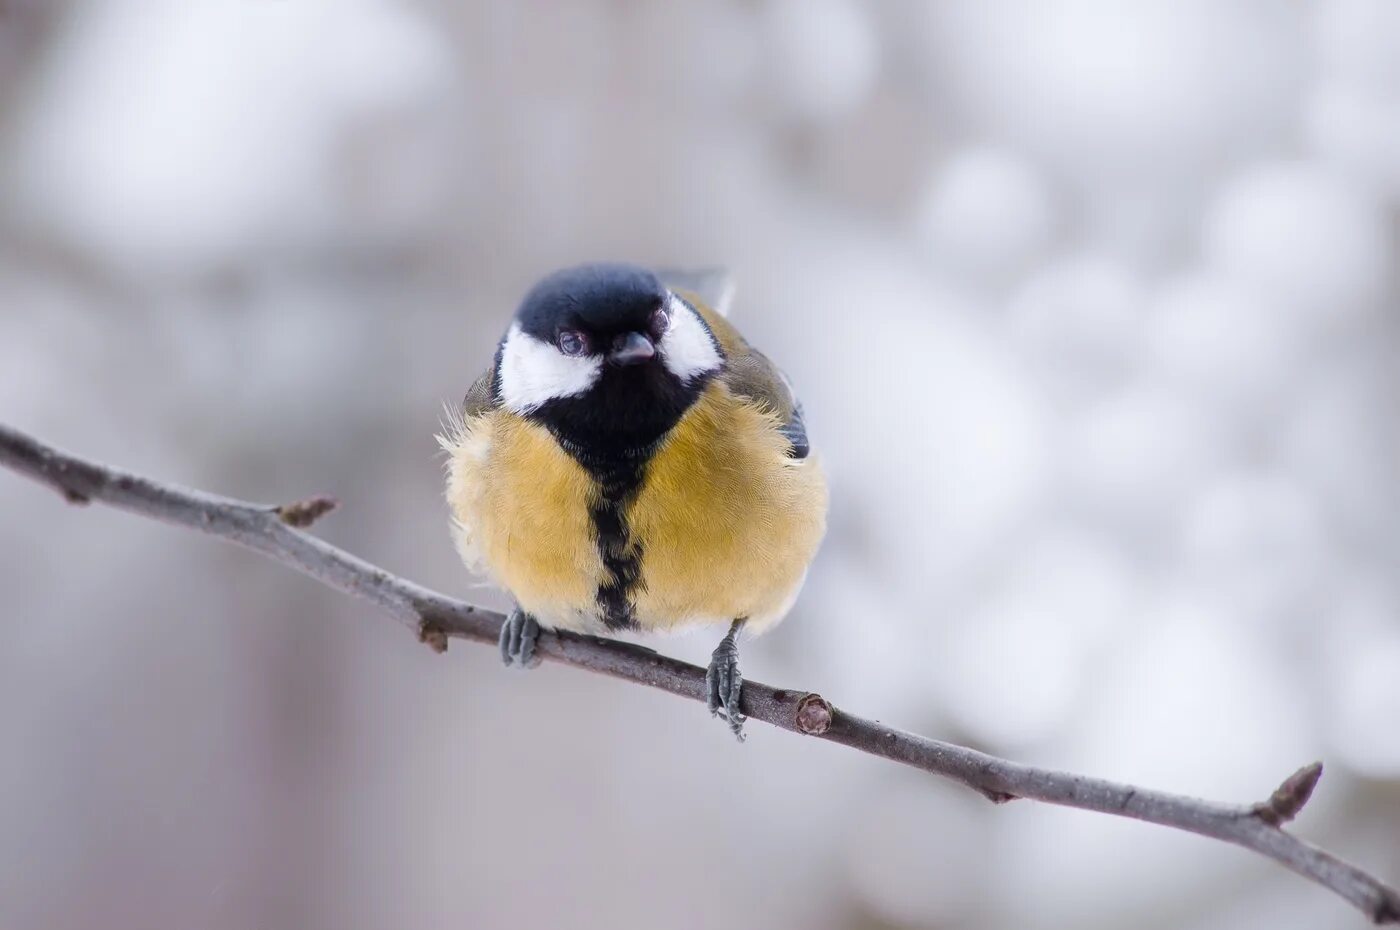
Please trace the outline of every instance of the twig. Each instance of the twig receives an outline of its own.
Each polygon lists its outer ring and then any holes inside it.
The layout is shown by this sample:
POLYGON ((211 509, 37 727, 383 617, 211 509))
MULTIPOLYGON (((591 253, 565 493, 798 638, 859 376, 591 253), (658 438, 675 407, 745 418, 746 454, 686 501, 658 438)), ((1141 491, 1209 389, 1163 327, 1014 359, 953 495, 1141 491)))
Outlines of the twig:
MULTIPOLYGON (((817 694, 745 681, 742 701, 745 714, 783 729, 838 743, 960 782, 996 802, 1024 798, 1155 823, 1235 844, 1270 858, 1345 898, 1377 924, 1400 923, 1400 894, 1371 875, 1281 829, 1303 807, 1321 775, 1321 764, 1307 766, 1288 778, 1267 801, 1252 805, 1220 804, 1079 775, 1031 767, 963 747, 911 734, 840 711, 817 694)), ((327 498, 288 508, 261 506, 160 483, 62 453, 18 431, 0 425, 0 464, 57 490, 73 503, 95 501, 233 541, 287 564, 335 588, 375 603, 441 652, 452 637, 495 645, 503 615, 459 602, 390 573, 293 527, 300 521, 308 523, 331 509, 327 498)), ((659 689, 697 701, 705 701, 704 669, 629 644, 563 632, 541 634, 536 653, 544 658, 659 689)))

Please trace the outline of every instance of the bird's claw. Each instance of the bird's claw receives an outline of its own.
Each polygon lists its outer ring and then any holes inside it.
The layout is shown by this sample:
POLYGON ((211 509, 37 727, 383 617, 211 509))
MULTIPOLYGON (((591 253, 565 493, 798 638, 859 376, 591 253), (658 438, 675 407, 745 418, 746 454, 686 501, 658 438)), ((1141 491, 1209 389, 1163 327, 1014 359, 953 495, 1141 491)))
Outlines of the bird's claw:
POLYGON ((740 624, 736 623, 714 651, 706 673, 707 704, 711 714, 725 720, 736 737, 742 742, 744 738, 743 725, 747 717, 740 711, 740 700, 742 688, 742 677, 738 665, 738 650, 735 640, 740 624))
POLYGON ((507 666, 517 663, 523 668, 532 668, 538 666, 542 660, 534 652, 540 630, 539 625, 535 618, 517 606, 511 612, 502 626, 499 639, 500 652, 503 663, 507 666))

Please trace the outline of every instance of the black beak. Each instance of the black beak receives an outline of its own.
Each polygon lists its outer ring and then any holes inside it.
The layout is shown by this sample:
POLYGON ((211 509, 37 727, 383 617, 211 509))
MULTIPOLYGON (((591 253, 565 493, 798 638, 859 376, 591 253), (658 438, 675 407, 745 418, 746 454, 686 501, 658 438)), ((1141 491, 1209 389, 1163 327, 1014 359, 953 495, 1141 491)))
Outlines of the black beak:
POLYGON ((617 337, 614 341, 613 346, 608 358, 611 363, 622 366, 640 364, 651 360, 655 355, 655 346, 649 338, 641 333, 632 332, 617 337))

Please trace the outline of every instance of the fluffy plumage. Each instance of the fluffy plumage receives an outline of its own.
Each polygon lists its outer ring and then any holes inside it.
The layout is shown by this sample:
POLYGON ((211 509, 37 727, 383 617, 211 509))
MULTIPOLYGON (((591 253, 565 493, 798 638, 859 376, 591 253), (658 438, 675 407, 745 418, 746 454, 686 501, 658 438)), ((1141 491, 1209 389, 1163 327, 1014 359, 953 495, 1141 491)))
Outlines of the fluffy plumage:
POLYGON ((614 265, 572 269, 549 277, 528 294, 497 354, 497 364, 474 384, 464 403, 460 422, 441 439, 449 456, 448 491, 457 545, 465 561, 507 589, 542 625, 594 632, 625 627, 656 630, 745 619, 756 632, 780 620, 793 603, 824 530, 826 486, 818 464, 810 458, 799 406, 784 377, 696 292, 669 288, 646 270, 614 265), (655 358, 609 355, 608 347, 639 333, 655 346, 655 358), (559 348, 559 332, 576 331, 593 351, 572 358, 559 348))

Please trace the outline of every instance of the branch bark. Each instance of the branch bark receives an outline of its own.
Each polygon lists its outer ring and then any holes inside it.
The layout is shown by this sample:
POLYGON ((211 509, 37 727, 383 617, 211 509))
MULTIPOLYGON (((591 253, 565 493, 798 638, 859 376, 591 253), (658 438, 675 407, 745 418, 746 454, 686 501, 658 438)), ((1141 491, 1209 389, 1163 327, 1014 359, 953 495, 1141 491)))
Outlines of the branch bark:
MULTIPOLYGON (((1319 762, 1306 766, 1286 779, 1265 802, 1243 805, 1216 803, 1075 774, 1031 767, 960 746, 908 733, 837 709, 818 694, 745 680, 742 708, 749 718, 902 763, 962 783, 997 803, 1022 798, 1140 820, 1224 841, 1263 855, 1341 896, 1377 924, 1400 923, 1400 894, 1376 877, 1281 829, 1305 804, 1323 771, 1319 762)), ((60 452, 19 431, 0 425, 0 464, 56 490, 72 503, 101 503, 225 539, 267 555, 334 588, 376 604, 440 652, 452 638, 495 645, 504 616, 450 598, 392 574, 300 530, 336 506, 322 497, 290 505, 263 506, 161 483, 60 452)), ((542 658, 660 689, 692 700, 705 701, 704 669, 633 645, 585 635, 544 632, 536 649, 542 658)))

